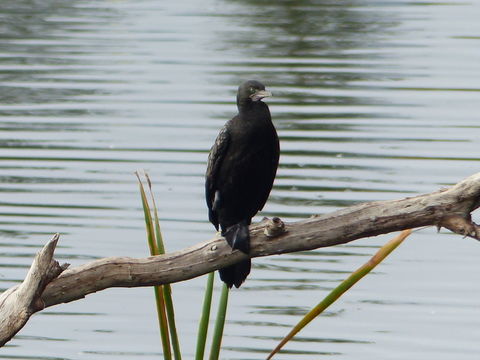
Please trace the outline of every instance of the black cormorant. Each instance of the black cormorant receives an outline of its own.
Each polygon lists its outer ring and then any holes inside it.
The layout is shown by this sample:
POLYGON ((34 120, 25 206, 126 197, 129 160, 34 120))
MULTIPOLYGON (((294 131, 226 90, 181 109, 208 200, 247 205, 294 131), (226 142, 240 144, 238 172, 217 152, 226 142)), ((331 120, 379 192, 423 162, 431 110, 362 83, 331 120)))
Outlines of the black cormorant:
MULTIPOLYGON (((220 225, 222 233, 230 246, 249 255, 250 245, 249 226, 252 218, 264 206, 270 193, 277 170, 280 150, 278 137, 267 105, 260 100, 272 94, 266 90, 264 85, 257 81, 251 80, 245 82, 238 87, 237 100, 238 114, 226 123, 218 135, 209 155, 206 176, 206 200, 209 211, 209 219, 218 231, 220 225)), ((221 279, 231 288, 234 284, 238 289, 250 272, 252 260, 248 259, 219 270, 221 279)))

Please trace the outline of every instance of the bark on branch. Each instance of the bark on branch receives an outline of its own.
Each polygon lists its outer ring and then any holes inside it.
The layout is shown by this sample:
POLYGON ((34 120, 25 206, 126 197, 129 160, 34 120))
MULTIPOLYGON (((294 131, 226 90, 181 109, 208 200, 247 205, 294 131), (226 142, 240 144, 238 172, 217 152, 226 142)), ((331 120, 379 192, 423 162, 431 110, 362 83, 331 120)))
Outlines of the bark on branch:
MULTIPOLYGON (((284 224, 277 220, 266 220, 251 226, 251 257, 258 257, 326 247, 345 243, 362 238, 412 228, 427 226, 445 227, 453 232, 480 240, 480 227, 472 222, 470 214, 480 206, 480 172, 447 189, 443 189, 433 193, 399 200, 364 203, 327 214, 312 217, 306 220, 284 224)), ((41 296, 42 306, 29 306, 25 311, 27 315, 46 307, 83 298, 87 295, 111 287, 133 287, 159 285, 187 280, 232 264, 246 257, 242 252, 232 250, 220 236, 183 250, 160 256, 137 259, 126 257, 113 257, 101 259, 64 271, 57 277, 40 283, 47 285, 41 296)), ((10 317, 9 307, 10 297, 19 291, 14 288, 6 291, 0 298, 0 325, 3 329, 4 319, 10 317)), ((0 333, 0 345, 9 340, 14 333, 6 336, 0 333)))
POLYGON ((45 306, 41 296, 46 286, 64 270, 68 267, 68 264, 59 265, 57 261, 53 260, 53 255, 59 236, 60 235, 56 234, 54 236, 35 257, 29 271, 26 276, 25 280, 19 285, 11 288, 2 293, 0 297, 0 347, 12 338, 26 323, 32 314, 43 309, 45 306))
MULTIPOLYGON (((431 225, 448 227, 451 231, 480 240, 480 229, 470 221, 470 213, 480 205, 480 172, 451 187, 429 194, 399 200, 372 202, 349 207, 332 213, 312 217, 306 220, 285 224, 285 232, 271 239, 264 234, 265 221, 251 226, 251 257, 257 257, 313 249, 346 243, 361 238, 407 229, 431 225)), ((246 257, 242 252, 232 250, 220 236, 213 239, 179 251, 160 256, 141 259, 122 257, 103 258, 66 271, 57 279, 47 286, 43 297, 46 307, 79 299, 88 294, 111 287, 132 287, 156 285, 181 281, 199 276, 232 264, 246 257)))

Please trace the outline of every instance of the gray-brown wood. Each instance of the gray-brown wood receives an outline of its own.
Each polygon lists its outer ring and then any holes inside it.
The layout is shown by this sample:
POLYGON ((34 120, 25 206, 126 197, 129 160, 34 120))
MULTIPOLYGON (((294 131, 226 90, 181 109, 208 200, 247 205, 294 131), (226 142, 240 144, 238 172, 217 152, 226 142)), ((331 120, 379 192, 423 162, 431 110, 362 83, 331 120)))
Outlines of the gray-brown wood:
MULTIPOLYGON (((427 226, 444 226, 457 233, 479 239, 480 233, 477 226, 470 221, 470 213, 480 205, 480 172, 451 187, 429 194, 398 200, 365 203, 297 222, 285 224, 285 229, 276 237, 268 237, 264 232, 266 223, 262 222, 251 226, 251 258, 313 249, 346 243, 357 239, 412 228, 427 226)), ((57 279, 48 285, 43 295, 46 306, 50 306, 79 299, 91 293, 111 287, 132 287, 156 285, 187 280, 210 272, 244 259, 246 255, 238 251, 232 251, 222 238, 218 237, 183 250, 160 256, 143 259, 136 259, 125 257, 104 258, 66 271, 57 279)))
POLYGON ((19 285, 9 289, 2 293, 0 297, 0 346, 2 346, 12 338, 25 324, 32 314, 43 309, 45 305, 41 297, 46 285, 60 274, 69 265, 65 264, 60 266, 58 262, 52 259, 59 236, 57 233, 35 257, 29 271, 26 276, 25 280, 19 285))
MULTIPOLYGON (((401 230, 426 226, 445 227, 456 233, 480 240, 480 228, 471 221, 470 213, 480 206, 480 172, 447 189, 443 189, 433 193, 399 200, 364 203, 327 214, 312 217, 302 221, 283 224, 278 219, 265 221, 251 226, 251 257, 257 257, 308 250, 341 244, 362 238, 401 230)), ((247 256, 239 251, 232 251, 222 238, 217 237, 183 250, 160 256, 137 259, 126 257, 113 257, 101 259, 65 271, 48 283, 41 297, 43 302, 39 304, 34 295, 24 311, 27 315, 46 307, 83 298, 87 295, 111 287, 133 287, 157 285, 182 281, 193 278, 232 264, 247 256)), ((18 292, 14 287, 0 297, 0 318, 10 318, 4 312, 10 297, 9 292, 18 292)), ((29 318, 20 311, 16 314, 25 321, 29 318)))

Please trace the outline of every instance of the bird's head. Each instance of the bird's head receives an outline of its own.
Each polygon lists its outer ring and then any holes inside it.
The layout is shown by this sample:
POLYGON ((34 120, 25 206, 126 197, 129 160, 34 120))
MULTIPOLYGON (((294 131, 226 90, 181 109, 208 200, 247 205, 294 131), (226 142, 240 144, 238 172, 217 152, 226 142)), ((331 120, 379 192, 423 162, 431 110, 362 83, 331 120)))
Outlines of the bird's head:
POLYGON ((266 97, 272 96, 271 92, 266 90, 264 85, 258 81, 254 80, 248 80, 240 85, 238 89, 237 98, 237 102, 238 106, 242 106, 255 102, 259 101, 266 97))

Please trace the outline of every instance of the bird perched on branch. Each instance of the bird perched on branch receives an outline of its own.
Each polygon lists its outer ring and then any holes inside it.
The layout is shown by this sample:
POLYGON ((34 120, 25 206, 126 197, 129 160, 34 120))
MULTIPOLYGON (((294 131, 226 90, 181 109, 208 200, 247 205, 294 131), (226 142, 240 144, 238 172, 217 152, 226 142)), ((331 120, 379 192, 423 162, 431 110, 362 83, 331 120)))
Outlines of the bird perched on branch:
MULTIPOLYGON (((267 105, 260 100, 271 95, 262 83, 250 79, 239 86, 237 96, 238 114, 226 123, 218 135, 209 155, 206 176, 206 200, 209 211, 209 219, 218 231, 220 225, 222 235, 233 249, 237 249, 247 254, 250 250, 250 242, 249 227, 252 217, 263 208, 271 191, 278 165, 280 148, 278 137, 267 105)), ((234 284, 238 289, 250 272, 252 260, 248 259, 219 270, 221 279, 231 288, 234 284)))

